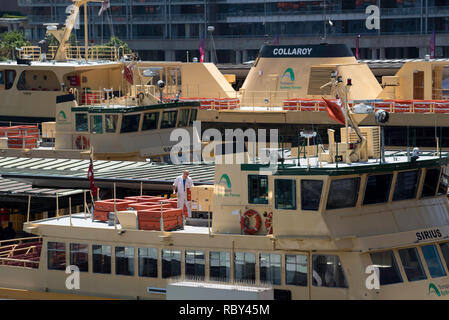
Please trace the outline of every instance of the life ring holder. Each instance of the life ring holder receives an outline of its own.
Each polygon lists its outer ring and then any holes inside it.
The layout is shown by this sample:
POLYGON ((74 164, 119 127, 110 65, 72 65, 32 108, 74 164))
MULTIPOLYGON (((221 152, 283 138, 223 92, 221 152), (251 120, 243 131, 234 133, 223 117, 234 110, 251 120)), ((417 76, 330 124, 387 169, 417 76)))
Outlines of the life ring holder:
POLYGON ((84 136, 80 136, 82 135, 78 136, 77 137, 75 140, 75 144, 78 149, 83 150, 87 148, 85 147, 90 147, 90 143, 89 139, 84 136))
POLYGON ((273 233, 272 222, 272 212, 269 212, 267 215, 266 219, 265 220, 265 227, 268 234, 272 234, 273 233))
POLYGON ((241 229, 245 235, 246 234, 252 235, 256 233, 257 233, 260 228, 261 224, 261 218, 259 214, 255 211, 250 209, 251 210, 246 211, 241 217, 240 221, 241 229), (249 228, 249 217, 252 217, 250 216, 254 216, 256 220, 256 224, 253 228, 249 228))

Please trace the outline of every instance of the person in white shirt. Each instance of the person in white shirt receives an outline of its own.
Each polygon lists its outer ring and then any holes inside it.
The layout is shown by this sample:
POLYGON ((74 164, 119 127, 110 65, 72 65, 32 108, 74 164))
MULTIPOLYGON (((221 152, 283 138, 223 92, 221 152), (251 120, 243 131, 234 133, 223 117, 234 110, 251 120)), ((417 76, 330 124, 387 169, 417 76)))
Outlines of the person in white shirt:
POLYGON ((183 215, 184 213, 184 205, 185 205, 188 211, 188 215, 189 219, 192 215, 191 214, 191 209, 189 201, 187 199, 187 189, 192 188, 194 185, 192 180, 189 176, 189 171, 185 170, 182 175, 177 177, 174 181, 173 186, 173 194, 174 194, 178 193, 177 202, 177 207, 183 209, 183 215))

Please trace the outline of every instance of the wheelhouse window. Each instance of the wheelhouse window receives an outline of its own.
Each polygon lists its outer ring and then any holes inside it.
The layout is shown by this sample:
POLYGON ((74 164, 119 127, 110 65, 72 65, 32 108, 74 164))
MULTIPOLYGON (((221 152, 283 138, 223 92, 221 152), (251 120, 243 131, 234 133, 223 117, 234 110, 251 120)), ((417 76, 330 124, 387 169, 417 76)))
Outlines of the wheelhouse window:
POLYGON ((105 115, 105 132, 108 133, 115 133, 117 129, 118 115, 105 115))
POLYGON ((139 276, 144 277, 150 277, 157 278, 158 274, 158 250, 155 248, 138 248, 139 270, 139 276))
POLYGON ((260 254, 259 259, 259 263, 260 279, 262 282, 266 282, 270 283, 274 285, 281 285, 281 256, 278 254, 260 254))
POLYGON ((319 208, 321 197, 323 184, 323 180, 301 180, 301 210, 312 210, 317 211, 319 208))
POLYGON ((158 129, 159 118, 160 112, 152 112, 150 113, 146 113, 143 115, 143 119, 142 130, 153 130, 158 129))
POLYGON ((338 256, 334 255, 313 255, 312 258, 312 282, 314 286, 331 287, 347 288, 348 286, 340 260, 338 256))
POLYGON ((72 265, 76 265, 79 269, 79 271, 84 272, 88 272, 88 245, 86 244, 71 243, 70 246, 70 264, 72 265))
POLYGON ((66 256, 65 243, 63 242, 48 242, 47 247, 47 258, 48 258, 47 262, 47 266, 49 270, 65 270, 66 268, 66 256))
POLYGON ((416 195, 419 179, 419 170, 415 170, 411 171, 398 172, 393 198, 393 201, 397 201, 401 200, 412 199, 416 197, 416 195))
POLYGON ((189 122, 189 126, 192 126, 194 121, 196 121, 197 117, 198 109, 194 108, 196 109, 191 109, 190 117, 189 122))
POLYGON ((121 129, 121 133, 137 132, 139 127, 140 118, 140 114, 134 114, 130 115, 123 115, 121 129))
POLYGON ((115 247, 115 264, 116 274, 119 275, 128 275, 133 276, 134 274, 134 248, 132 247, 115 247))
POLYGON ((0 72, 0 89, 4 89, 5 81, 5 71, 3 70, 1 71, 0 72))
POLYGON ((431 277, 434 278, 445 276, 446 274, 437 249, 435 245, 431 244, 432 245, 425 245, 421 247, 422 252, 425 260, 427 264, 431 277))
POLYGON ((418 254, 417 248, 408 248, 406 249, 402 249, 398 250, 408 281, 415 281, 422 280, 427 278, 424 272, 420 258, 418 254))
POLYGON ((204 251, 192 250, 186 250, 185 253, 185 273, 187 277, 191 277, 197 279, 204 279, 205 277, 205 255, 204 251))
POLYGON ((256 175, 248 175, 248 202, 254 204, 268 204, 268 176, 256 175))
POLYGON ((189 109, 182 109, 181 108, 177 126, 178 127, 183 127, 187 126, 189 118, 189 109))
POLYGON ((226 281, 230 281, 230 252, 220 252, 212 251, 209 253, 210 265, 210 280, 226 281))
POLYGON ((360 177, 355 178, 349 178, 333 180, 331 183, 329 193, 328 192, 327 208, 328 210, 332 209, 336 209, 352 207, 356 206, 359 191, 360 181, 360 177))
POLYGON ((449 268, 449 242, 443 242, 445 243, 440 243, 439 245, 444 259, 447 267, 449 268))
POLYGON ((379 272, 379 281, 380 285, 385 285, 403 282, 402 277, 397 264, 393 251, 389 250, 390 251, 379 252, 375 252, 370 254, 371 260, 373 265, 378 268, 379 272))
POLYGON ((47 70, 44 71, 40 70, 24 70, 20 75, 17 84, 17 89, 20 90, 46 91, 61 91, 61 86, 55 73, 51 71, 47 70))
POLYGON ((175 277, 181 275, 181 251, 177 250, 162 250, 162 277, 164 278, 175 277))
POLYGON ((287 285, 307 286, 308 265, 307 256, 303 255, 285 255, 285 274, 286 278, 285 280, 287 285))
POLYGON ((75 116, 75 127, 77 132, 87 132, 88 130, 88 117, 87 113, 76 113, 75 116))
POLYGON ((288 179, 275 179, 275 208, 278 209, 292 210, 296 210, 296 180, 288 179))
POLYGON ((391 186, 393 174, 381 174, 377 175, 368 175, 366 185, 363 203, 365 205, 373 204, 382 203, 388 202, 391 186))
POLYGON ((90 132, 93 133, 98 134, 102 134, 103 132, 103 126, 102 115, 91 115, 90 118, 90 132))
POLYGON ((176 125, 177 114, 177 110, 172 110, 174 111, 165 111, 162 113, 161 128, 161 129, 168 128, 174 128, 176 125))
POLYGON ((105 245, 92 245, 93 270, 94 273, 98 273, 109 274, 111 273, 111 246, 105 245))
POLYGON ((448 181, 449 181, 448 177, 449 171, 448 173, 448 168, 447 166, 443 166, 442 169, 442 173, 440 179, 439 188, 438 186, 438 191, 437 195, 447 195, 448 189, 448 181))
POLYGON ((243 252, 236 252, 234 256, 234 260, 235 280, 240 281, 246 281, 255 282, 255 254, 251 253, 243 252))
POLYGON ((15 80, 16 75, 16 71, 14 70, 5 70, 5 90, 8 90, 12 88, 15 80))
POLYGON ((439 182, 440 176, 440 168, 429 168, 431 169, 427 169, 426 173, 422 190, 421 197, 430 197, 435 196, 439 182))

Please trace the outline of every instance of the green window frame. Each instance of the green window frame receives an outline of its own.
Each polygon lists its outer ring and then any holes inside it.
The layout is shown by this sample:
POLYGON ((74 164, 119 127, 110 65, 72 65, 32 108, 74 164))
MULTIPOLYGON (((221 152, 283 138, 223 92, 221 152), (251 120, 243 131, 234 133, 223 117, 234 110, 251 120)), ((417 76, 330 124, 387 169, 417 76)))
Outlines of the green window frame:
POLYGON ((268 176, 264 175, 248 175, 248 203, 255 204, 268 204, 268 176))
POLYGON ((292 179, 275 179, 275 208, 285 210, 296 210, 297 206, 296 191, 296 180, 292 179))

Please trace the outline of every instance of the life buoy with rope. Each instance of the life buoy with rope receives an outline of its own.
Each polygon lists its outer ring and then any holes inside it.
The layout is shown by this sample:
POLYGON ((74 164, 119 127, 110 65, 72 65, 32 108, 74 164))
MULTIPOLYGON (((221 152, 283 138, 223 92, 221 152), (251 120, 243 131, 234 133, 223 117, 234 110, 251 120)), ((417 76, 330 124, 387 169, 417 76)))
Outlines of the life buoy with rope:
POLYGON ((78 149, 83 150, 88 148, 89 146, 90 148, 90 143, 89 139, 84 136, 78 136, 75 140, 75 144, 78 149))
POLYGON ((265 220, 265 227, 268 234, 272 234, 273 233, 272 224, 272 212, 269 212, 265 220))
POLYGON ((260 229, 261 223, 261 218, 259 214, 256 211, 252 210, 247 210, 242 216, 240 220, 241 227, 242 231, 246 234, 255 234, 260 229), (255 225, 253 228, 249 228, 249 217, 254 216, 256 221, 255 225))

